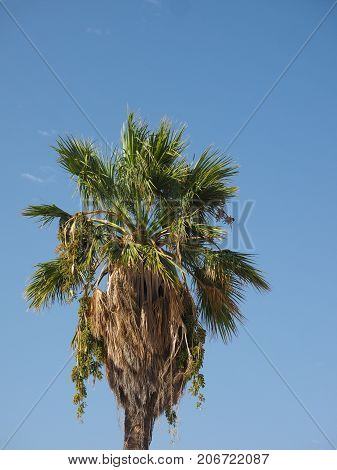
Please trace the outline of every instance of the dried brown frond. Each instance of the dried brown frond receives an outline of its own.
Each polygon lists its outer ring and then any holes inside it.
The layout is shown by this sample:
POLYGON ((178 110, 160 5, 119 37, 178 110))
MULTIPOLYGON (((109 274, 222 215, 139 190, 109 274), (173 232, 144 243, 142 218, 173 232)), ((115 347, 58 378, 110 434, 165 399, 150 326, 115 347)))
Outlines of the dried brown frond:
POLYGON ((190 329, 188 325, 189 317, 195 319, 195 307, 189 293, 182 285, 180 292, 170 287, 157 275, 141 268, 137 269, 118 268, 111 271, 109 276, 107 292, 96 289, 91 300, 90 324, 95 337, 104 340, 106 353, 105 362, 108 381, 120 405, 133 413, 141 413, 145 410, 152 410, 153 420, 166 409, 176 404, 181 396, 186 380, 189 365, 190 347, 192 347, 190 329))

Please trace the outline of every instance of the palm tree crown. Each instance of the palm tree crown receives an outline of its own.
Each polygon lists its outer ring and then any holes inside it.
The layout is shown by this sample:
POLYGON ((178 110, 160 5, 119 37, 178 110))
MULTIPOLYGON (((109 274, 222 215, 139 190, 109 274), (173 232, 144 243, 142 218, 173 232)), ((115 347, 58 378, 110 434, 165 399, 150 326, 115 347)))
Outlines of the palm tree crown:
POLYGON ((103 364, 109 384, 125 413, 125 448, 146 448, 150 445, 153 422, 163 411, 172 424, 175 418, 174 406, 178 401, 187 382, 191 381, 191 391, 201 403, 204 380, 201 371, 206 331, 218 335, 226 341, 236 332, 237 322, 242 320, 239 306, 246 285, 251 285, 262 291, 269 287, 249 255, 218 248, 226 233, 221 220, 231 221, 226 212, 226 205, 238 189, 230 185, 230 179, 238 171, 229 158, 208 147, 197 160, 190 163, 185 156, 187 145, 184 139, 184 126, 175 131, 167 120, 163 120, 155 132, 131 113, 122 131, 120 147, 114 150, 109 158, 103 157, 91 142, 68 137, 58 139, 55 149, 58 154, 58 162, 76 182, 83 210, 72 215, 53 205, 30 206, 22 213, 26 216, 37 217, 44 226, 57 219, 59 223, 56 258, 38 265, 25 292, 32 308, 38 309, 51 305, 54 301, 65 302, 79 300, 79 322, 73 341, 76 357, 72 378, 76 386, 74 401, 78 406, 78 415, 84 412, 87 378, 101 379, 103 364))

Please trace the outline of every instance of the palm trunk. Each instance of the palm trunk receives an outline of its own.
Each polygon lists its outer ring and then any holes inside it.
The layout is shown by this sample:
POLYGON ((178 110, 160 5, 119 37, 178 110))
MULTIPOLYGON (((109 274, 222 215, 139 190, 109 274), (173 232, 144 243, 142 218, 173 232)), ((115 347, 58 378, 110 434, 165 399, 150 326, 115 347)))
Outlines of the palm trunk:
POLYGON ((152 432, 154 421, 154 419, 150 413, 144 410, 144 412, 132 413, 125 409, 124 434, 124 450, 148 450, 152 439, 152 432))

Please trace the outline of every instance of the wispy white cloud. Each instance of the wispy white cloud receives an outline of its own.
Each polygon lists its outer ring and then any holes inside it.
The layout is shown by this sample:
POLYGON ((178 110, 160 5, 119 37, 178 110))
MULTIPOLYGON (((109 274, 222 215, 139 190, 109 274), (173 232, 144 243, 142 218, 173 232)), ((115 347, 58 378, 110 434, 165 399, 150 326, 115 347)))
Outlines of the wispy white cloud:
POLYGON ((99 36, 110 35, 110 30, 108 29, 104 29, 92 27, 87 27, 86 29, 86 33, 89 34, 91 34, 99 36))
POLYGON ((22 173, 21 175, 22 177, 31 181, 35 183, 39 183, 39 184, 44 182, 45 181, 41 178, 36 176, 29 173, 22 173))
POLYGON ((34 169, 34 174, 29 172, 21 173, 21 177, 34 183, 41 184, 48 184, 53 183, 56 181, 57 177, 57 173, 55 172, 55 168, 52 167, 47 165, 40 165, 35 171, 34 169))
POLYGON ((56 134, 56 130, 55 129, 49 130, 40 130, 39 128, 38 133, 38 134, 44 137, 48 137, 52 136, 56 134))

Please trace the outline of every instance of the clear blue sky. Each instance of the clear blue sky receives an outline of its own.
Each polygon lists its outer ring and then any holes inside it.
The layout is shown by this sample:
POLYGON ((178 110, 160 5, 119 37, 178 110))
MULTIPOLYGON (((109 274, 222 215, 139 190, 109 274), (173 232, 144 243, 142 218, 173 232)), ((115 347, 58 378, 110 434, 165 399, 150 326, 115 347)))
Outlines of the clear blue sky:
MULTIPOLYGON (((139 112, 153 125, 165 114, 175 122, 187 122, 192 155, 210 143, 224 148, 330 6, 333 0, 260 1, 238 0, 169 0, 33 1, 6 0, 9 9, 109 143, 116 143, 128 108, 139 112)), ((247 225, 258 256, 258 262, 272 284, 272 293, 265 295, 249 292, 243 309, 250 332, 331 440, 337 443, 336 301, 337 92, 337 7, 229 151, 241 168, 237 180, 240 201, 255 200, 255 206, 247 225)), ((2 255, 2 338, 0 344, 2 367, 0 441, 2 445, 71 353, 69 347, 76 323, 76 306, 55 307, 38 315, 28 311, 22 292, 35 263, 52 258, 55 245, 55 229, 43 230, 18 214, 29 203, 55 203, 69 211, 79 208, 72 187, 56 164, 56 158, 50 147, 58 134, 70 133, 102 141, 0 6, 0 40, 1 79, 0 102, 2 171, 1 186, 3 206, 1 237, 2 255)), ((189 395, 180 404, 176 449, 327 449, 331 447, 243 329, 228 347, 213 340, 208 346, 204 370, 207 384, 204 410, 198 411, 189 395)), ((9 445, 10 449, 119 449, 123 438, 113 397, 103 381, 90 390, 84 424, 77 422, 71 400, 73 391, 69 365, 9 445)), ((155 430, 152 449, 171 449, 170 439, 164 417, 155 430)))

